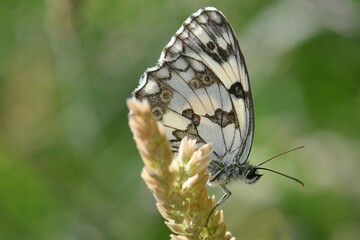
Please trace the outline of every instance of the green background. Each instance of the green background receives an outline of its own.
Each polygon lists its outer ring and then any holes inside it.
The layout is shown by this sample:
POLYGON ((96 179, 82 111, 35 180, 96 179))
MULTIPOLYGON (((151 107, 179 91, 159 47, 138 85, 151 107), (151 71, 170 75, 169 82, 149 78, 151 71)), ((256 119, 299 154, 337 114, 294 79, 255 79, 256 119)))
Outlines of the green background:
MULTIPOLYGON (((360 30, 360 6, 358 1, 313 0, 185 1, 61 0, 2 0, 0 4, 0 239, 85 239, 89 240, 116 239, 169 239, 169 232, 155 207, 155 201, 140 177, 143 164, 136 149, 128 124, 126 101, 138 84, 139 77, 147 68, 155 65, 161 51, 184 20, 199 8, 210 5, 215 6, 227 16, 238 36, 250 74, 255 107, 256 121, 255 139, 249 162, 256 164, 280 152, 305 144, 305 149, 286 155, 265 166, 299 178, 305 182, 304 188, 285 178, 267 172, 257 184, 249 186, 237 181, 229 185, 234 195, 222 205, 229 230, 239 239, 360 239, 360 30)), ((222 190, 210 188, 210 193, 220 197, 222 190)))

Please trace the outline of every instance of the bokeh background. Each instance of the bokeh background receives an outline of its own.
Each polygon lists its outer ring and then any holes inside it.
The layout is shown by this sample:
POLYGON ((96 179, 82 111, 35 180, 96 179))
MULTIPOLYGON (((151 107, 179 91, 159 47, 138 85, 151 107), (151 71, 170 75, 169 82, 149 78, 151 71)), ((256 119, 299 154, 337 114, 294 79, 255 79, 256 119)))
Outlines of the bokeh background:
MULTIPOLYGON (((305 144, 305 149, 281 157, 266 165, 271 168, 299 178, 305 182, 304 188, 283 177, 268 173, 255 185, 249 186, 239 182, 230 184, 233 196, 221 206, 229 229, 239 239, 360 239, 360 8, 359 1, 347 0, 304 0, 198 1, 51 0, 2 0, 0 4, 0 239, 83 239, 92 240, 115 239, 168 239, 170 233, 156 209, 154 199, 139 176, 143 165, 135 146, 128 125, 126 102, 145 69, 155 65, 161 51, 184 20, 199 8, 210 5, 217 7, 227 16, 237 34, 249 69, 255 105, 256 125, 255 139, 250 161, 255 164, 290 148, 305 144)), ((220 189, 208 189, 218 197, 222 194, 220 189)))

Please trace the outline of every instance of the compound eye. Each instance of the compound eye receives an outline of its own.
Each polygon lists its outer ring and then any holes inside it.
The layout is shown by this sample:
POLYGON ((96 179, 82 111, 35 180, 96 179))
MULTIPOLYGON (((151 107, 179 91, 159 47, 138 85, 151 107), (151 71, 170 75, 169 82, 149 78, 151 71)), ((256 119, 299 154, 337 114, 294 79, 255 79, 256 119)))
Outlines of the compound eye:
POLYGON ((246 178, 248 179, 252 179, 252 178, 256 177, 255 171, 257 171, 253 168, 248 170, 247 170, 246 174, 246 178))
POLYGON ((245 182, 249 184, 255 183, 262 175, 257 173, 256 171, 257 169, 255 168, 251 168, 247 170, 245 176, 245 182))

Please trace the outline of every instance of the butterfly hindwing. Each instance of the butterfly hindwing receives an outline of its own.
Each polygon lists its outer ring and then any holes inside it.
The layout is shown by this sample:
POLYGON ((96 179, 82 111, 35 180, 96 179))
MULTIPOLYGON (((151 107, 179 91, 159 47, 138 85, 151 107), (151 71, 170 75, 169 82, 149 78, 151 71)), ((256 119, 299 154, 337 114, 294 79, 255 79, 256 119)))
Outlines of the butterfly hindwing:
POLYGON ((138 99, 147 99, 150 103, 153 115, 164 124, 169 139, 172 143, 173 150, 176 151, 182 138, 186 136, 197 140, 199 146, 212 142, 214 151, 211 158, 226 165, 230 165, 236 162, 244 163, 247 159, 251 147, 254 127, 253 106, 249 81, 244 59, 241 52, 235 35, 227 19, 215 8, 207 7, 198 11, 188 18, 173 37, 162 53, 157 66, 146 71, 141 78, 140 85, 134 92, 134 97, 138 99))

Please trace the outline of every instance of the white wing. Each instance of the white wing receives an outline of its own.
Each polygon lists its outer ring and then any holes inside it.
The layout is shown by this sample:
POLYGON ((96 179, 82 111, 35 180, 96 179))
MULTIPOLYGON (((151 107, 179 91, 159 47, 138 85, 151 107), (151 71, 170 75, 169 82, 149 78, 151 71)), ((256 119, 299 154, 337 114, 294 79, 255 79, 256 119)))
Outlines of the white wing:
POLYGON ((174 151, 177 151, 181 139, 186 136, 197 139, 199 146, 208 143, 213 143, 214 152, 211 159, 221 162, 226 165, 231 165, 237 162, 243 164, 247 159, 251 148, 254 129, 254 118, 252 97, 246 65, 237 40, 232 28, 224 15, 215 8, 208 7, 199 10, 187 19, 173 37, 163 51, 156 67, 148 69, 141 78, 139 87, 134 91, 134 97, 138 99, 148 99, 152 107, 152 113, 159 120, 163 122, 174 151))

